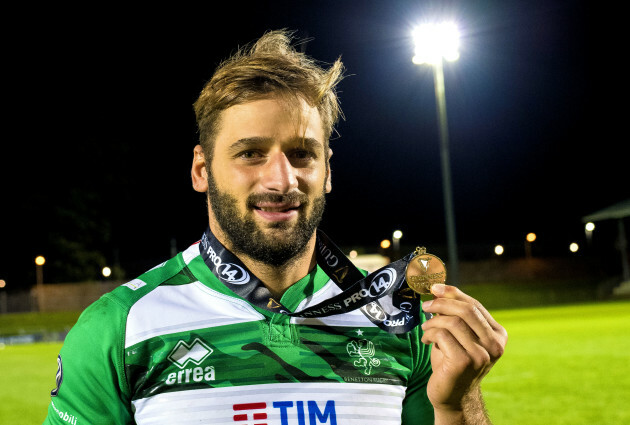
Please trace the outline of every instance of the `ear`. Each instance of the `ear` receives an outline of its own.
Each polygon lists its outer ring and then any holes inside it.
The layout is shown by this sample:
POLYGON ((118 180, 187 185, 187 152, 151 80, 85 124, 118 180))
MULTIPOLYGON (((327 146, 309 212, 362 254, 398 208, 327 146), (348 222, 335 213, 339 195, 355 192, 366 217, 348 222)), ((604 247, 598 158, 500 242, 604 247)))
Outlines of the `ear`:
POLYGON ((328 164, 327 169, 327 173, 325 185, 325 189, 326 193, 330 193, 332 189, 331 180, 331 172, 330 159, 332 155, 333 154, 332 149, 328 148, 328 152, 327 163, 328 164))
POLYGON ((205 156, 202 148, 200 145, 196 145, 194 149, 194 154, 191 171, 192 185, 195 191, 205 193, 208 189, 208 177, 207 173, 205 156))

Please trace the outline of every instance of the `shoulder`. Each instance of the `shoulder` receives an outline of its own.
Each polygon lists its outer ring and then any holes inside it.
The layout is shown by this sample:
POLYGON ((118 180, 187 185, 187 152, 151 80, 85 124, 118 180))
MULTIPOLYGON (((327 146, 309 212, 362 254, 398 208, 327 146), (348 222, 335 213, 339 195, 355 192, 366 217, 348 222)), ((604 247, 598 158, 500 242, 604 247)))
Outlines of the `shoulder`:
POLYGON ((119 286, 112 291, 105 294, 85 309, 67 337, 71 341, 78 339, 82 340, 83 345, 93 339, 101 341, 106 344, 115 341, 124 341, 127 318, 134 306, 162 285, 168 285, 174 282, 179 284, 194 280, 191 273, 187 270, 185 258, 181 253, 171 259, 154 267, 136 278, 119 286))
POLYGON ((182 276, 184 281, 189 281, 191 276, 182 252, 176 256, 156 266, 134 279, 123 284, 109 293, 102 296, 113 303, 118 304, 122 309, 127 310, 144 297, 160 286, 166 284, 170 284, 172 280, 182 283, 182 276))

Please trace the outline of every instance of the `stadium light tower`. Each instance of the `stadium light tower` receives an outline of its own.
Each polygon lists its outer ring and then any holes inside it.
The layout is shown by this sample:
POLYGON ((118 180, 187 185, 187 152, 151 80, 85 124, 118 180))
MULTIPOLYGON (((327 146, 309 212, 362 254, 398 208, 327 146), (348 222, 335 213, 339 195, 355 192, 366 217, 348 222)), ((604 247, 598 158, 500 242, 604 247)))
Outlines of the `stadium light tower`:
POLYGON ((416 65, 427 64, 433 67, 434 83, 440 141, 440 146, 443 190, 448 250, 448 263, 450 282, 455 285, 459 284, 459 272, 455 224, 449 153, 449 141, 446 109, 443 67, 443 60, 454 61, 459 58, 459 32, 455 23, 446 22, 442 23, 423 24, 414 29, 413 36, 415 47, 415 54, 412 60, 416 65))

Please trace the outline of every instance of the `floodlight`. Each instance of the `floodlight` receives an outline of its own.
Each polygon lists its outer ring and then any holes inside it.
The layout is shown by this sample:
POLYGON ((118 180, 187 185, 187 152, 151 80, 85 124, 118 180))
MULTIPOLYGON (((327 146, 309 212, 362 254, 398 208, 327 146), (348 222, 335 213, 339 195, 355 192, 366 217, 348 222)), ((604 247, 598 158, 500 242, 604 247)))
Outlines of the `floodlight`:
POLYGON ((415 28, 412 33, 415 45, 414 57, 412 59, 415 64, 435 64, 441 62, 443 58, 448 61, 456 61, 459 57, 459 32, 456 24, 451 22, 445 22, 441 23, 431 23, 423 24, 415 28))

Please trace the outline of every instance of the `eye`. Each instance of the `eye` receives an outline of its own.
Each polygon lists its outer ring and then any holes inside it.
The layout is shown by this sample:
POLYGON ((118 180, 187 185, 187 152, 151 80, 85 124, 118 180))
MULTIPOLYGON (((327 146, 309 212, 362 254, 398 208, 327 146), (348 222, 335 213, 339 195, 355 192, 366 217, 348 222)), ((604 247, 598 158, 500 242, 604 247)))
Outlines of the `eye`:
POLYGON ((297 160, 306 160, 315 159, 317 155, 313 152, 309 150, 303 149, 298 149, 291 152, 291 157, 297 160))
POLYGON ((262 155, 260 152, 253 150, 249 150, 241 152, 236 156, 241 159, 248 160, 258 159, 262 157, 262 155))

